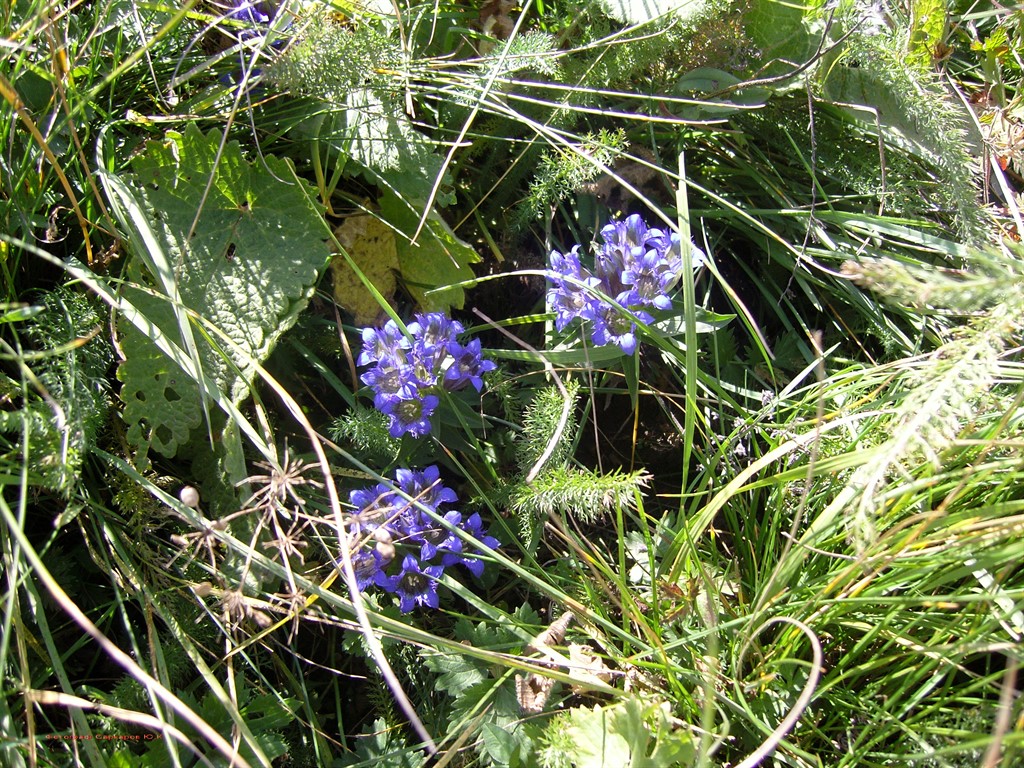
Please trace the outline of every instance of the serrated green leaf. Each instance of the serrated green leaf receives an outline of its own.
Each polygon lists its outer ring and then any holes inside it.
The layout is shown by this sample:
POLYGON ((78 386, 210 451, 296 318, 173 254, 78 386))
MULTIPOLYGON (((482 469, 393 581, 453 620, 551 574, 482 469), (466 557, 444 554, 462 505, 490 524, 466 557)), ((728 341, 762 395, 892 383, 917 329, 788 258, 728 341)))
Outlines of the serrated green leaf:
POLYGON ((435 685, 438 689, 446 692, 453 697, 457 697, 464 691, 482 682, 487 679, 487 674, 480 662, 468 657, 451 654, 445 654, 423 653, 425 666, 438 675, 435 685))
POLYGON ((523 720, 512 680, 507 678, 501 681, 487 680, 462 691, 453 703, 453 722, 469 722, 478 718, 481 737, 478 748, 489 757, 493 766, 516 766, 523 763, 523 756, 531 754, 535 731, 523 720), (507 737, 499 743, 494 735, 495 728, 506 733, 507 737), (484 739, 483 735, 488 732, 492 733, 489 745, 484 739), (507 762, 497 758, 507 756, 507 762), (480 712, 484 712, 481 720, 480 712))
MULTIPOLYGON (((265 360, 279 337, 294 324, 328 258, 320 211, 312 201, 312 190, 297 178, 287 162, 268 155, 257 165, 246 161, 237 142, 226 143, 220 156, 221 135, 217 130, 205 135, 191 123, 183 133, 169 132, 164 142, 151 144, 133 163, 135 187, 144 203, 151 227, 175 269, 177 291, 184 306, 210 322, 232 341, 229 345, 215 335, 195 335, 203 370, 236 405, 247 397, 257 364, 265 360), (203 197, 210 176, 214 181, 204 202, 203 197)), ((119 369, 130 440, 139 447, 151 440, 154 448, 171 457, 201 420, 199 387, 160 353, 150 339, 126 323, 121 330, 125 360, 119 369)), ((168 301, 143 290, 127 288, 127 297, 170 338, 181 338, 176 315, 168 301)), ((138 267, 133 274, 142 282, 144 274, 138 267)))
POLYGON ((419 225, 419 214, 393 194, 387 193, 380 199, 381 216, 400 232, 396 245, 402 279, 407 289, 424 311, 446 311, 452 308, 462 308, 464 304, 464 291, 460 286, 447 287, 474 277, 470 264, 480 261, 480 257, 472 247, 458 238, 441 218, 432 212, 415 245, 410 240, 419 225))
POLYGON ((372 765, 378 768, 415 768, 424 764, 425 760, 423 753, 408 746, 400 730, 388 726, 384 719, 378 718, 357 737, 354 755, 343 757, 336 762, 337 766, 360 765, 372 765))

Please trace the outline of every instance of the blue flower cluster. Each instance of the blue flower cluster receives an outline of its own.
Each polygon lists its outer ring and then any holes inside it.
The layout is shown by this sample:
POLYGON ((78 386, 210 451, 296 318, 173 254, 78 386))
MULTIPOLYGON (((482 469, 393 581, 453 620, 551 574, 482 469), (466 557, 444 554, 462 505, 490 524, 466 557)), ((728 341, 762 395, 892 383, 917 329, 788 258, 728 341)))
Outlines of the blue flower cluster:
POLYGON ((447 507, 458 501, 455 492, 441 484, 438 467, 430 466, 423 470, 397 469, 394 486, 383 483, 351 492, 349 501, 357 510, 349 520, 349 530, 362 544, 351 556, 359 590, 365 590, 374 585, 399 596, 401 612, 407 613, 417 605, 438 608, 437 583, 446 567, 461 564, 477 577, 483 574, 484 564, 477 555, 467 551, 465 543, 454 530, 459 529, 474 538, 486 549, 496 549, 501 543, 485 531, 479 513, 466 516, 447 507), (425 507, 444 520, 444 524, 425 512, 425 507))
POLYGON ((265 3, 258 0, 230 0, 229 4, 230 10, 228 14, 229 18, 239 21, 248 26, 241 28, 240 36, 243 40, 258 36, 262 34, 258 27, 267 27, 271 20, 271 15, 265 8, 265 3))
MULTIPOLYGON (((228 0, 225 8, 227 12, 225 18, 234 22, 229 28, 231 36, 243 44, 254 41, 267 35, 275 10, 274 4, 261 0, 228 0)), ((248 55, 238 52, 243 64, 241 69, 222 75, 219 79, 222 84, 228 86, 238 86, 245 81, 247 90, 257 87, 252 85, 262 72, 262 68, 254 67, 250 69, 247 63, 248 55)), ((279 38, 270 42, 270 48, 281 50, 286 42, 279 38)))
MULTIPOLYGON (((559 332, 577 318, 590 322, 592 341, 599 346, 614 344, 627 354, 633 354, 637 348, 636 322, 609 302, 600 298, 598 292, 614 299, 617 304, 631 312, 636 319, 646 324, 655 320, 645 309, 670 309, 671 301, 667 293, 677 281, 683 266, 680 236, 655 228, 649 228, 639 215, 632 215, 622 221, 612 221, 601 229, 602 244, 596 254, 593 272, 581 265, 578 245, 565 255, 553 251, 550 258, 552 270, 557 274, 548 293, 548 301, 556 316, 555 323, 559 332)), ((697 269, 706 258, 699 249, 693 247, 692 268, 697 269)))
POLYGON ((389 433, 396 438, 408 433, 418 438, 431 432, 430 417, 439 404, 437 393, 441 388, 451 391, 459 390, 470 384, 479 392, 482 387, 482 374, 497 368, 493 361, 483 359, 479 340, 475 339, 464 345, 456 340, 464 330, 463 326, 442 313, 417 314, 404 333, 392 319, 380 328, 365 328, 362 333, 363 347, 358 359, 359 365, 373 365, 360 379, 374 390, 374 406, 390 418, 389 433))

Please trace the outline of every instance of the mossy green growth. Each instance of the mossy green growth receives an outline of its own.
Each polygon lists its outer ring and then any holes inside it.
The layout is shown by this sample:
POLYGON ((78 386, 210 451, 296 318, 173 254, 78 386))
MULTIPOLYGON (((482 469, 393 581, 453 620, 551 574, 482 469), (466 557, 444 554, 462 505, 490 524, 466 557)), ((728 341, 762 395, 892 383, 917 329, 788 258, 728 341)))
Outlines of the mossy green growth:
POLYGON ((83 461, 103 430, 110 406, 109 389, 105 376, 114 356, 111 345, 103 333, 104 321, 96 303, 89 295, 68 286, 61 286, 43 296, 25 327, 28 346, 36 350, 24 360, 20 380, 3 376, 0 380, 0 396, 22 404, 21 408, 0 413, 1 450, 15 460, 26 459, 31 469, 28 476, 29 484, 42 486, 69 497, 80 478, 83 461), (8 442, 5 436, 19 434, 18 442, 8 442))

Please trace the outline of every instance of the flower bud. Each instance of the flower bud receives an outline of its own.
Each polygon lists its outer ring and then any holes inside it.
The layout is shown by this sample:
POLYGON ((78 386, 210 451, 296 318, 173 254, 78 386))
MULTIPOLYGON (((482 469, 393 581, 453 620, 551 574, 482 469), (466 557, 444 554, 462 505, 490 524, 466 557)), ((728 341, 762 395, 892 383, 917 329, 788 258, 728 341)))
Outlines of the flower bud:
POLYGON ((198 508, 200 501, 200 495, 197 489, 191 486, 184 486, 179 492, 179 500, 186 506, 194 509, 198 508))

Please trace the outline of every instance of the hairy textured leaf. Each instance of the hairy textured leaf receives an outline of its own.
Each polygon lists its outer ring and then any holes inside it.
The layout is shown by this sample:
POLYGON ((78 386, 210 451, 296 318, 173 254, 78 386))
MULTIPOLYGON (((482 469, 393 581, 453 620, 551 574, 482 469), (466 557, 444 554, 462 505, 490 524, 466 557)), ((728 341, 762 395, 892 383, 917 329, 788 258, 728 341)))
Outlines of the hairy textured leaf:
POLYGON ((463 308, 465 291, 460 287, 446 287, 472 278, 474 274, 469 265, 480 261, 480 257, 472 247, 458 238, 440 217, 432 213, 414 245, 410 240, 418 225, 419 214, 392 194, 385 194, 380 202, 382 216, 407 237, 398 236, 397 247, 401 274, 406 287, 422 308, 427 311, 445 311, 451 308, 463 308), (437 287, 445 290, 434 291, 437 287))
MULTIPOLYGON (((267 358, 275 342, 297 319, 328 256, 319 211, 286 162, 268 155, 260 164, 247 163, 237 142, 227 143, 218 162, 221 135, 217 130, 205 135, 190 123, 184 133, 169 132, 165 141, 151 144, 133 163, 136 186, 160 245, 175 268, 175 282, 182 304, 217 327, 233 343, 227 344, 214 333, 204 342, 201 333, 195 333, 202 369, 235 404, 246 398, 257 364, 267 358), (203 196, 210 176, 214 181, 204 202, 203 196)), ((164 455, 172 456, 202 419, 199 386, 132 325, 125 323, 121 330, 125 360, 118 370, 131 442, 139 446, 149 443, 164 455)), ((126 287, 125 296, 171 340, 182 339, 176 313, 162 293, 126 287)), ((141 281, 147 277, 135 262, 132 274, 141 281)))

